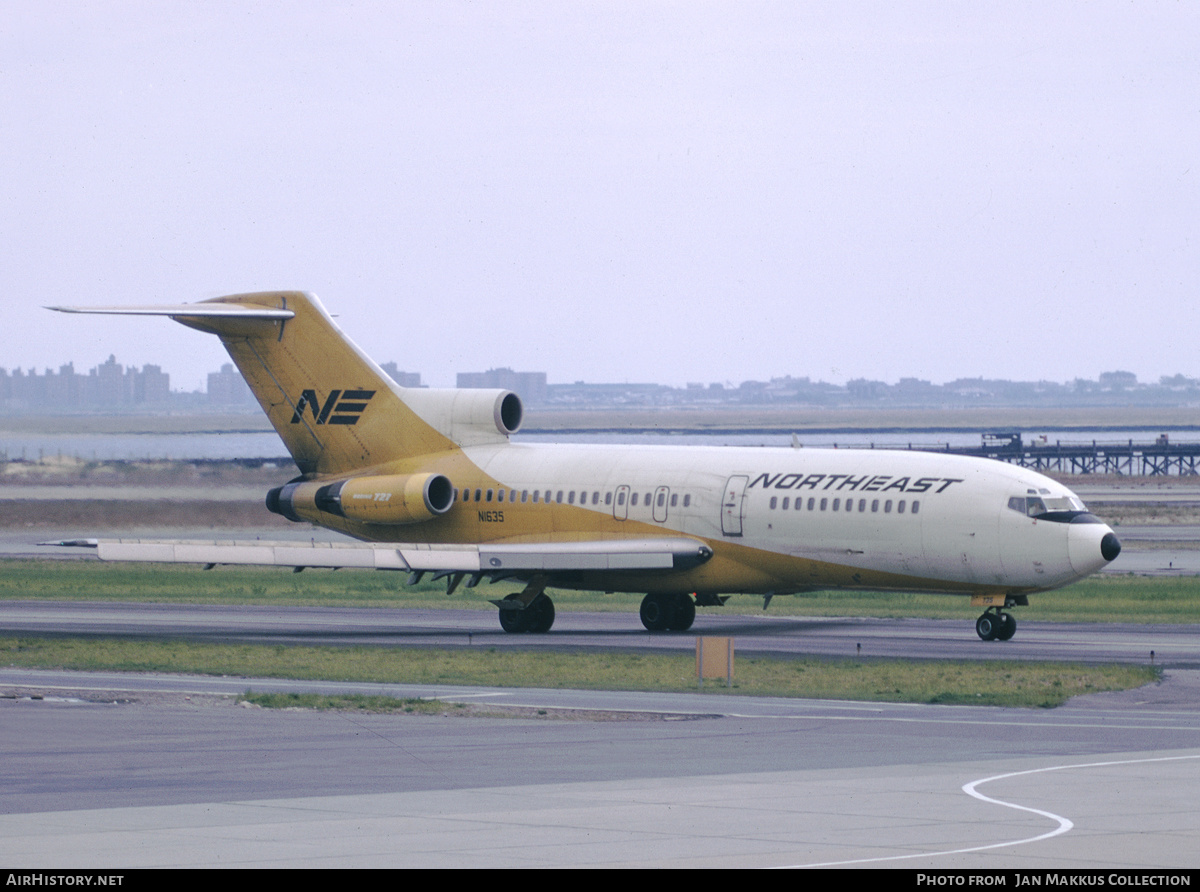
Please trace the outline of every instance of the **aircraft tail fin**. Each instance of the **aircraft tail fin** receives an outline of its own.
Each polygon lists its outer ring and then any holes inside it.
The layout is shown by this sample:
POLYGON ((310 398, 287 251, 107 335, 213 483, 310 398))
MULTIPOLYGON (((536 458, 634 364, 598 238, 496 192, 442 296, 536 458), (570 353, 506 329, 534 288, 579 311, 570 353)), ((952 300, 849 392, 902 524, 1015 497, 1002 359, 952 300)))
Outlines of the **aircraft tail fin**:
POLYGON ((398 386, 340 331, 316 297, 297 290, 233 295, 193 304, 153 307, 51 307, 64 312, 168 316, 189 327, 218 335, 302 472, 307 476, 338 474, 449 449, 455 445, 446 432, 429 423, 406 402, 406 394, 421 394, 398 386))

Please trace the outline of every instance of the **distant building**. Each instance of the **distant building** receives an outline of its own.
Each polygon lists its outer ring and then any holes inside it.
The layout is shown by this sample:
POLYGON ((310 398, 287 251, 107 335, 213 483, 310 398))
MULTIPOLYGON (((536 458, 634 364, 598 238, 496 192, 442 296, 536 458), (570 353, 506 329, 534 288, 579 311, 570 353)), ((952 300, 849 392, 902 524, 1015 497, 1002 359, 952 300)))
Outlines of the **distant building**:
POLYGON ((394 382, 402 387, 411 388, 417 388, 422 386, 420 373, 400 371, 394 361, 382 364, 381 368, 394 382))
POLYGON ((145 365, 140 373, 129 370, 132 377, 133 389, 133 402, 137 404, 158 405, 166 405, 171 397, 169 374, 162 371, 161 367, 154 365, 145 365))
POLYGON ((226 408, 235 407, 247 407, 256 405, 256 400, 241 374, 235 370, 232 364, 226 362, 219 371, 207 375, 207 402, 209 406, 226 408))
POLYGON ((545 402, 548 406, 562 408, 632 407, 638 406, 677 405, 687 391, 656 384, 634 383, 603 383, 591 384, 581 381, 570 384, 556 384, 547 386, 545 402))
POLYGON ((77 410, 116 409, 135 407, 168 408, 172 400, 169 375, 158 366, 148 365, 141 370, 121 366, 111 355, 108 360, 84 376, 76 373, 71 362, 61 366, 57 372, 47 368, 40 376, 33 368, 26 373, 19 369, 8 371, 0 369, 0 406, 10 411, 27 412, 60 412, 77 410))
POLYGON ((458 373, 457 378, 457 388, 475 388, 506 389, 515 392, 527 403, 545 403, 547 391, 547 376, 545 372, 516 372, 509 368, 502 368, 480 373, 458 373))

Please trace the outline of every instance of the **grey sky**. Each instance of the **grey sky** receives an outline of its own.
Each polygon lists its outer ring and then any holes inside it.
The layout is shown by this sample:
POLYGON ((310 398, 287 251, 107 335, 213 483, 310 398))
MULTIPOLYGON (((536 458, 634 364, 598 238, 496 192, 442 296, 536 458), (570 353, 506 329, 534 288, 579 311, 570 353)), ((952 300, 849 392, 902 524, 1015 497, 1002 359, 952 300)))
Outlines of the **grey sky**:
POLYGON ((0 2, 0 252, 5 318, 0 367, 92 366, 114 352, 126 364, 160 363, 178 386, 195 387, 225 359, 216 341, 163 320, 55 317, 42 304, 178 302, 255 289, 314 290, 367 353, 448 386, 456 373, 502 365, 548 372, 550 380, 705 382, 792 375, 826 379, 978 376, 1062 380, 1125 368, 1147 381, 1174 372, 1200 376, 1200 7, 1191 3, 354 3, 0 2))

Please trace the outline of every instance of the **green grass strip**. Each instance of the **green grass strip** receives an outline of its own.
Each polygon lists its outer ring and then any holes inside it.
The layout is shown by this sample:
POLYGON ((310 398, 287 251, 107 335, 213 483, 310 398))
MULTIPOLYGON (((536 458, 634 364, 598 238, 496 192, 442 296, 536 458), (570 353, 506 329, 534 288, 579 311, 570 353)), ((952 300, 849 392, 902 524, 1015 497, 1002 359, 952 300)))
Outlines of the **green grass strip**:
MULTIPOLYGON (((304 647, 261 645, 227 645, 172 641, 151 642, 110 639, 54 639, 0 638, 0 664, 33 668, 139 671, 384 683, 485 685, 493 686, 684 692, 697 690, 694 657, 690 654, 566 653, 488 648, 432 649, 304 647)), ((1160 678, 1154 667, 1008 662, 929 661, 745 657, 737 659, 733 693, 761 696, 1053 708, 1075 695, 1138 687, 1160 678)), ((724 684, 708 681, 706 690, 725 693, 724 684)))
MULTIPOLYGON (((282 568, 220 567, 207 572, 190 565, 109 564, 92 561, 8 560, 0 562, 0 599, 86 600, 127 602, 291 606, 320 606, 495 610, 486 599, 499 598, 520 588, 519 584, 482 585, 447 598, 443 584, 427 582, 411 587, 404 585, 405 574, 388 572, 308 570, 298 575, 282 568)), ((1104 575, 1085 580, 1065 589, 1030 596, 1030 606, 1013 611, 1017 620, 1188 624, 1200 623, 1200 577, 1148 577, 1104 575)), ((971 624, 981 611, 962 596, 841 591, 828 591, 772 599, 768 615, 958 619, 971 624)), ((634 625, 641 595, 554 590, 550 592, 559 613, 576 611, 629 613, 634 625)), ((722 608, 700 608, 700 615, 762 614, 762 598, 738 594, 722 608)))

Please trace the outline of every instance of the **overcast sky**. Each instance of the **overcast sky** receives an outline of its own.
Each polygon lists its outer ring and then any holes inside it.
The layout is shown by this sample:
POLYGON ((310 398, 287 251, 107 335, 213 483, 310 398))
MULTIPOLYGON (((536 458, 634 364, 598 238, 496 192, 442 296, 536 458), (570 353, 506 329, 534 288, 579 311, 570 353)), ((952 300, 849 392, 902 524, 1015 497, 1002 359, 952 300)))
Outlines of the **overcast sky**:
POLYGON ((177 387, 194 388, 226 359, 216 340, 161 319, 64 318, 39 309, 46 304, 181 302, 244 291, 291 288, 316 292, 347 333, 374 358, 452 386, 455 373, 499 366, 546 371, 550 381, 737 382, 792 374, 826 380, 982 377, 1063 381, 1124 368, 1151 382, 1164 374, 1200 375, 1200 8, 1195 3, 499 2, 0 2, 0 282, 3 304, 0 367, 42 368, 73 360, 81 373, 114 353, 123 364, 161 364, 177 387))

